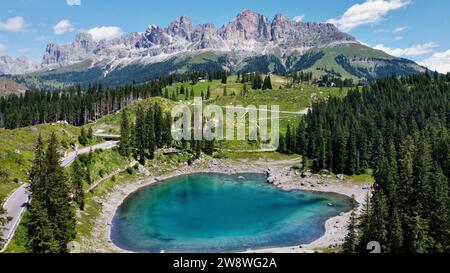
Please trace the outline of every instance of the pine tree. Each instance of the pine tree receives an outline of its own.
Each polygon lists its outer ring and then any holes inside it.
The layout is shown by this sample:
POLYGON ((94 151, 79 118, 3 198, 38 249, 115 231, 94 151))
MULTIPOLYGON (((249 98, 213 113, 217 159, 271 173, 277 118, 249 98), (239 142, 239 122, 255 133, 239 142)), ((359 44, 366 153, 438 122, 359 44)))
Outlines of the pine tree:
POLYGON ((158 147, 162 147, 163 145, 162 137, 163 117, 163 113, 162 109, 160 105, 156 103, 154 109, 154 129, 155 141, 155 145, 158 147))
POLYGON ((450 239, 449 235, 450 225, 450 201, 448 193, 449 192, 448 183, 448 179, 444 175, 442 170, 436 162, 433 162, 431 174, 432 195, 430 199, 432 203, 430 219, 430 235, 435 241, 433 246, 434 252, 439 252, 444 253, 450 251, 450 239))
POLYGON ((205 140, 204 146, 204 150, 205 154, 212 156, 214 152, 215 142, 215 140, 205 140))
POLYGON ((138 158, 140 163, 143 165, 145 164, 145 152, 147 140, 146 139, 146 123, 145 125, 146 120, 144 111, 140 105, 139 105, 137 109, 136 116, 136 123, 134 133, 135 131, 135 148, 137 152, 138 158))
POLYGON ((365 252, 367 244, 371 241, 373 241, 373 230, 371 229, 372 215, 372 206, 371 206, 369 193, 367 193, 362 209, 360 216, 358 220, 359 221, 358 230, 360 231, 361 235, 359 241, 358 248, 358 252, 365 252))
POLYGON ((356 213, 352 210, 350 217, 347 228, 348 232, 343 245, 343 252, 346 253, 355 253, 357 248, 357 243, 358 243, 357 239, 357 235, 356 228, 357 224, 356 213))
POLYGON ((3 234, 4 228, 2 227, 6 226, 9 221, 5 214, 6 214, 6 211, 0 205, 0 250, 3 246, 4 242, 3 238, 3 234))
POLYGON ((151 159, 153 159, 156 148, 155 124, 155 114, 151 107, 147 110, 147 113, 145 119, 145 140, 146 138, 145 147, 147 148, 150 160, 151 159))
POLYGON ((79 143, 84 146, 86 146, 88 143, 88 141, 85 129, 83 126, 81 129, 81 132, 79 138, 79 143))
POLYGON ((280 133, 279 141, 279 145, 277 149, 278 152, 280 153, 284 153, 286 151, 285 140, 285 136, 281 134, 280 133))
POLYGON ((128 157, 130 156, 131 148, 132 144, 131 137, 130 123, 127 111, 125 108, 122 112, 121 117, 121 126, 120 124, 121 139, 119 145, 119 153, 123 156, 128 157))
POLYGON ((305 123, 302 121, 301 121, 297 129, 296 138, 296 153, 300 155, 305 155, 306 153, 306 144, 307 146, 306 138, 306 134, 305 123))
POLYGON ((406 222, 407 228, 406 232, 407 236, 405 239, 405 244, 406 252, 413 253, 424 253, 428 252, 429 244, 429 236, 428 238, 429 227, 427 221, 423 219, 420 215, 416 214, 411 217, 407 217, 406 222))
POLYGON ((273 89, 270 76, 266 76, 264 80, 264 81, 263 85, 262 90, 266 90, 268 89, 272 90, 273 89))
POLYGON ((348 224, 347 228, 348 232, 343 245, 343 252, 346 253, 355 253, 357 250, 358 241, 357 228, 357 223, 356 210, 358 205, 355 199, 355 197, 353 194, 352 199, 352 210, 348 224))
POLYGON ((165 88, 164 98, 165 97, 167 99, 169 99, 169 92, 168 88, 165 88))
POLYGON ((345 173, 349 175, 352 175, 356 173, 359 168, 359 166, 357 166, 357 157, 356 138, 355 133, 353 128, 352 127, 349 137, 347 141, 347 145, 346 152, 347 150, 346 157, 346 162, 345 173))
POLYGON ((46 186, 47 192, 44 204, 47 209, 50 222, 55 226, 53 233, 56 240, 59 244, 60 252, 67 252, 67 244, 75 238, 75 216, 69 195, 70 191, 69 183, 64 170, 60 164, 60 156, 58 152, 58 142, 55 134, 53 134, 50 139, 46 154, 45 165, 46 163, 46 186))
POLYGON ((77 203, 80 210, 84 210, 84 192, 83 185, 85 182, 85 174, 83 169, 81 163, 77 157, 74 162, 72 168, 72 182, 74 193, 74 199, 76 203, 77 203))
POLYGON ((291 143, 292 145, 292 141, 291 137, 292 139, 291 127, 289 123, 288 123, 286 132, 285 141, 286 148, 286 152, 291 153, 292 153, 291 148, 292 148, 291 143))
POLYGON ((223 71, 222 76, 221 83, 223 84, 227 84, 227 75, 226 71, 223 71))
POLYGON ((27 247, 31 253, 57 253, 61 252, 60 244, 55 238, 54 231, 55 227, 49 219, 46 209, 39 199, 33 199, 30 204, 30 207, 28 211, 28 219, 25 223, 28 238, 27 247))
POLYGON ((396 207, 393 207, 389 222, 388 236, 389 246, 389 252, 392 253, 402 253, 403 249, 403 230, 400 215, 396 207))
POLYGON ((172 136, 171 132, 172 128, 172 117, 170 111, 169 113, 165 113, 164 117, 162 135, 162 140, 163 144, 167 147, 171 147, 172 145, 172 136))
POLYGON ((41 135, 39 135, 35 149, 35 156, 29 178, 30 184, 30 189, 34 197, 40 199, 44 198, 47 190, 46 187, 46 176, 45 153, 45 149, 43 141, 41 135))
POLYGON ((337 173, 339 174, 344 173, 345 167, 346 149, 346 143, 345 138, 340 130, 337 130, 337 131, 335 135, 333 135, 334 139, 333 143, 333 172, 337 173))
POLYGON ((206 98, 208 101, 211 97, 211 92, 209 84, 207 90, 206 98))
POLYGON ((60 156, 58 152, 58 141, 55 134, 52 134, 48 147, 45 153, 43 151, 43 145, 42 140, 39 136, 34 163, 30 176, 30 182, 32 193, 32 200, 30 210, 30 220, 27 224, 28 236, 30 243, 30 249, 34 252, 67 252, 67 244, 75 238, 75 215, 71 204, 70 195, 70 188, 68 180, 63 169, 60 165, 60 156))
POLYGON ((88 129, 87 138, 90 143, 93 139, 94 137, 94 136, 92 127, 89 127, 88 129))
POLYGON ((429 145, 423 134, 419 137, 419 141, 415 155, 414 160, 413 177, 416 199, 418 201, 415 205, 417 206, 416 209, 420 214, 428 216, 431 208, 431 202, 430 198, 432 189, 431 188, 430 178, 431 162, 432 162, 431 158, 429 145))

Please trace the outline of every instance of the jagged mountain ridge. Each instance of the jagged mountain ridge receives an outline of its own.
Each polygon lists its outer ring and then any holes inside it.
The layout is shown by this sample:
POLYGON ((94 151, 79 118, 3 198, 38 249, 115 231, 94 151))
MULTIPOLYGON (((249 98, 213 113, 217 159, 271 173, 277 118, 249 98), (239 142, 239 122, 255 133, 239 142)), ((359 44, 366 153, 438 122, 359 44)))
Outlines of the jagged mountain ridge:
POLYGON ((209 50, 220 52, 237 52, 244 57, 248 57, 258 53, 262 55, 276 53, 285 58, 293 52, 297 52, 301 54, 314 47, 318 47, 343 44, 358 43, 353 37, 341 32, 331 24, 294 22, 284 15, 278 14, 272 22, 266 17, 252 11, 242 11, 232 22, 217 29, 212 23, 193 26, 192 21, 186 16, 179 17, 166 28, 150 25, 144 33, 130 33, 114 40, 97 42, 87 33, 78 33, 74 42, 68 45, 48 44, 43 60, 44 67, 60 67, 70 65, 93 57, 97 61, 106 60, 120 60, 125 59, 129 61, 136 58, 145 58, 147 62, 158 61, 170 55, 179 53, 209 50))
POLYGON ((333 24, 296 22, 281 14, 276 15, 272 21, 265 16, 249 10, 240 12, 233 21, 217 29, 212 23, 194 26, 188 17, 182 15, 166 27, 151 25, 143 33, 133 32, 111 40, 95 41, 89 33, 79 32, 72 43, 66 45, 48 44, 44 54, 42 63, 38 65, 40 72, 32 74, 39 79, 73 83, 99 81, 114 85, 133 81, 137 82, 175 72, 181 73, 194 70, 227 69, 233 72, 257 70, 264 72, 271 71, 281 73, 303 70, 312 70, 318 74, 327 74, 358 79, 372 79, 391 72, 399 74, 410 74, 424 71, 424 68, 410 61, 393 57, 360 44, 354 37, 340 31, 333 24), (333 54, 326 52, 334 48, 333 54))

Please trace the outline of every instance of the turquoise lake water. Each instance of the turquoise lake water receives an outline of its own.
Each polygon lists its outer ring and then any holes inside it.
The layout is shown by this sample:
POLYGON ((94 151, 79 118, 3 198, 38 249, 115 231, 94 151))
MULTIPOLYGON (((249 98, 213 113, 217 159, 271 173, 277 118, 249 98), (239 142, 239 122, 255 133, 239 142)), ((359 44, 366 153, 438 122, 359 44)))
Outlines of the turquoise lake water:
POLYGON ((349 199, 335 194, 298 191, 285 192, 266 183, 266 176, 259 174, 227 175, 216 174, 194 174, 177 177, 151 186, 145 187, 130 195, 118 209, 113 220, 111 237, 114 243, 123 249, 139 252, 207 252, 234 252, 272 247, 290 246, 309 243, 321 237, 324 233, 324 220, 350 209, 349 199))

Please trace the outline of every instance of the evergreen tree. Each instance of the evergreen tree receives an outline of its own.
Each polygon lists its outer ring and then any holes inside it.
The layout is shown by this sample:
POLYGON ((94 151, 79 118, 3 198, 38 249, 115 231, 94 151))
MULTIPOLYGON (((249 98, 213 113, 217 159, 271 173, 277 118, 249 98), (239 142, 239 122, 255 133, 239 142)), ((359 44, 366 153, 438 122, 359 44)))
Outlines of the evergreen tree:
POLYGON ((208 101, 211 97, 211 92, 209 84, 207 90, 206 98, 208 101))
POLYGON ((80 210, 84 210, 84 192, 83 185, 85 182, 85 174, 83 169, 81 163, 77 157, 74 162, 72 168, 72 182, 74 193, 74 199, 76 203, 77 203, 80 210))
POLYGON ((162 147, 163 145, 162 137, 163 117, 163 113, 162 109, 160 105, 156 103, 154 109, 154 129, 155 141, 155 145, 158 147, 162 147))
POLYGON ((221 81, 222 84, 227 84, 227 75, 226 71, 223 71, 221 81))
POLYGON ((167 99, 169 99, 169 92, 168 88, 165 88, 164 98, 165 97, 167 99))
POLYGON ((46 154, 45 165, 46 163, 46 186, 47 192, 44 203, 51 223, 53 224, 55 228, 53 234, 59 245, 60 252, 67 252, 67 244, 75 238, 75 216, 69 195, 70 191, 69 183, 64 170, 60 163, 60 156, 58 152, 58 142, 55 134, 53 134, 50 139, 46 154))
POLYGON ((387 252, 389 244, 388 241, 388 227, 389 223, 388 216, 388 208, 387 199, 383 191, 376 191, 374 194, 372 204, 373 202, 372 214, 370 226, 372 230, 372 233, 374 236, 372 240, 380 243, 382 247, 382 251, 387 252))
POLYGON ((36 150, 34 165, 30 174, 30 181, 32 193, 32 200, 30 208, 30 220, 27 224, 29 244, 30 249, 34 252, 42 253, 55 252, 67 252, 67 244, 75 238, 75 215, 71 204, 69 183, 63 168, 60 165, 60 156, 58 152, 58 141, 54 133, 51 137, 47 150, 44 155, 43 150, 42 138, 39 138, 36 150))
POLYGON ((278 152, 283 153, 286 151, 285 140, 285 136, 281 134, 280 133, 279 141, 279 145, 277 149, 278 152))
POLYGON ((89 127, 88 130, 87 136, 88 142, 91 142, 93 140, 94 136, 92 127, 89 127))
POLYGON ((420 137, 414 159, 413 177, 413 181, 415 190, 416 199, 417 201, 415 209, 420 213, 428 216, 431 208, 431 200, 429 199, 432 190, 430 180, 431 161, 430 149, 428 143, 423 134, 420 137))
POLYGON ((292 138, 291 127, 289 123, 288 122, 287 129, 285 138, 286 152, 291 153, 292 153, 291 148, 292 148, 291 143, 292 145, 292 138))
POLYGON ((357 159, 358 157, 356 145, 356 138, 354 130, 352 129, 350 133, 350 135, 347 141, 347 147, 346 152, 347 150, 346 159, 346 164, 345 173, 349 175, 351 175, 356 174, 358 169, 359 169, 359 166, 357 166, 357 159))
POLYGON ((169 113, 165 113, 164 117, 162 135, 162 140, 163 144, 167 147, 171 147, 172 145, 172 136, 171 132, 172 128, 172 117, 170 111, 169 113))
POLYGON ((373 241, 373 231, 371 227, 372 219, 372 206, 371 206, 369 193, 367 193, 358 222, 359 222, 358 229, 360 231, 361 235, 359 241, 358 248, 358 252, 365 252, 367 244, 371 241, 373 241))
POLYGON ((301 155, 305 155, 306 153, 306 147, 307 143, 306 138, 306 132, 305 123, 302 121, 301 121, 297 129, 296 138, 296 153, 301 155))
POLYGON ((6 211, 2 208, 4 207, 0 207, 0 248, 2 248, 4 243, 3 236, 3 234, 4 228, 2 227, 6 226, 9 221, 5 214, 6 214, 6 211))
POLYGON ((30 204, 30 207, 28 211, 28 219, 25 223, 28 238, 27 247, 31 253, 57 253, 61 252, 60 244, 56 239, 54 233, 55 227, 49 219, 48 215, 47 210, 44 206, 39 199, 33 199, 30 204))
POLYGON ((254 74, 254 76, 252 84, 252 89, 261 89, 262 87, 263 81, 261 77, 261 74, 258 72, 254 74))
POLYGON ((266 76, 264 80, 264 81, 263 85, 262 90, 266 90, 268 89, 272 90, 273 89, 270 76, 266 76))
POLYGON ((129 157, 130 155, 132 143, 131 132, 130 123, 127 111, 125 108, 122 112, 121 117, 121 122, 120 126, 121 138, 119 145, 119 152, 122 156, 129 157))
POLYGON ((146 134, 147 136, 146 127, 146 120, 144 111, 140 105, 139 105, 137 109, 136 116, 136 123, 134 133, 135 131, 135 148, 137 152, 138 158, 140 163, 143 165, 145 164, 145 150, 147 145, 146 134))
POLYGON ((433 252, 440 252, 444 253, 450 251, 450 239, 449 235, 450 227, 450 201, 448 193, 449 192, 448 183, 448 179, 444 175, 442 170, 438 164, 434 161, 432 168, 431 175, 432 195, 430 199, 432 203, 431 207, 430 224, 430 235, 434 239, 433 252))
POLYGON ((79 138, 79 143, 84 146, 85 146, 89 143, 88 142, 86 131, 84 127, 83 128, 82 126, 81 131, 79 138))
POLYGON ((46 184, 46 174, 45 153, 45 149, 43 141, 41 135, 39 135, 37 141, 35 149, 35 156, 31 170, 29 179, 30 183, 30 189, 33 194, 34 198, 40 199, 45 198, 45 194, 47 193, 46 184))
POLYGON ((155 123, 155 114, 152 108, 150 107, 147 111, 147 113, 145 119, 145 135, 146 139, 145 146, 148 150, 149 158, 152 159, 154 158, 154 154, 156 150, 156 144, 155 123))
POLYGON ((354 211, 352 211, 350 217, 347 228, 348 232, 343 245, 343 249, 344 253, 355 253, 357 248, 357 236, 356 227, 357 223, 356 214, 354 211))
POLYGON ((402 253, 403 251, 403 232, 401 219, 397 207, 393 207, 389 222, 388 237, 389 245, 389 249, 391 253, 402 253))
POLYGON ((212 156, 214 152, 215 142, 214 140, 205 140, 204 149, 205 154, 212 156))

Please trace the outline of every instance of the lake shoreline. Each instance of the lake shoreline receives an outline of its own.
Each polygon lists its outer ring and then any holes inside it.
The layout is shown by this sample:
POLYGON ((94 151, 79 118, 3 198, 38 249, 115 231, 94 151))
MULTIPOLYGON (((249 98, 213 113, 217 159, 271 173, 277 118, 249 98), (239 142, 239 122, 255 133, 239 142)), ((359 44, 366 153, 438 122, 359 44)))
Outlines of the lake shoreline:
MULTIPOLYGON (((362 203, 368 191, 362 189, 361 185, 355 185, 351 183, 343 182, 338 184, 329 182, 327 183, 320 183, 318 178, 312 177, 306 179, 302 179, 290 167, 295 160, 266 162, 262 161, 255 161, 244 164, 222 160, 198 160, 192 165, 181 168, 163 176, 157 177, 148 176, 139 178, 132 182, 121 186, 114 190, 104 202, 100 216, 94 221, 93 239, 90 243, 92 250, 99 252, 107 252, 128 253, 132 252, 121 248, 113 243, 111 236, 112 224, 116 211, 130 194, 144 187, 163 182, 169 179, 184 175, 204 173, 213 173, 230 175, 237 174, 245 174, 254 173, 267 174, 269 170, 273 172, 271 175, 275 177, 274 185, 282 190, 289 191, 295 190, 333 193, 349 197, 353 195, 358 203, 362 203)), ((336 246, 341 244, 347 233, 346 226, 351 212, 346 212, 325 221, 324 226, 325 232, 323 236, 310 244, 276 248, 265 248, 254 250, 248 250, 245 252, 268 253, 309 253, 314 252, 318 249, 336 246)))

